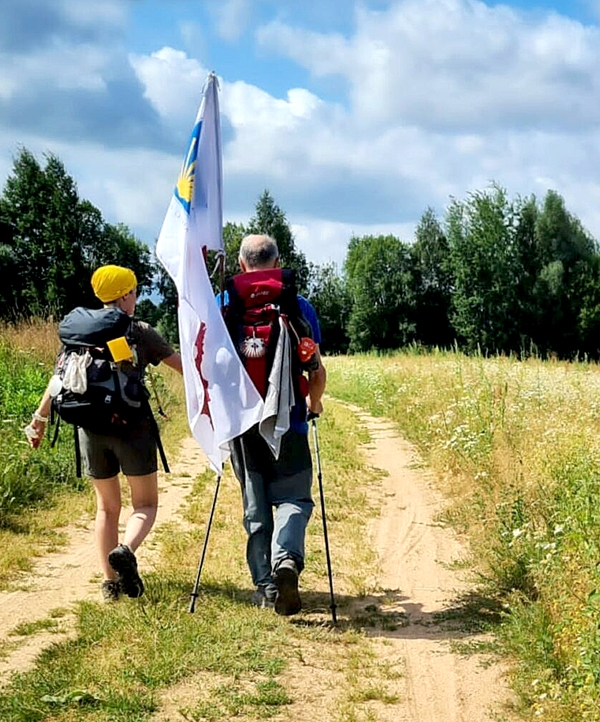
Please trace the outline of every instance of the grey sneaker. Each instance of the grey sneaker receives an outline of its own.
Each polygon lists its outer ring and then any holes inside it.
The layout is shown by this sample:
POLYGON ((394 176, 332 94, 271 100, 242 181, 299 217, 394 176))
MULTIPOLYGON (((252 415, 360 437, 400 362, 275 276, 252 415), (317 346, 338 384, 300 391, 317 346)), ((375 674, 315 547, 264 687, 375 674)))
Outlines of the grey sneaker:
POLYGON ((140 597, 144 591, 144 586, 141 578, 138 573, 136 557, 129 547, 123 544, 120 544, 108 554, 109 565, 117 572, 120 587, 123 593, 132 598, 140 597))
POLYGON ((258 586, 252 595, 251 600, 252 604, 263 609, 274 609, 277 591, 274 586, 270 585, 271 586, 258 586))
POLYGON ((102 582, 101 589, 102 597, 104 602, 109 603, 115 602, 119 600, 121 593, 120 583, 116 580, 105 580, 102 582))
POLYGON ((279 563, 274 573, 274 579, 277 590, 275 602, 275 610, 277 614, 285 616, 296 614, 301 610, 302 605, 298 590, 299 573, 295 561, 290 558, 286 558, 279 563))

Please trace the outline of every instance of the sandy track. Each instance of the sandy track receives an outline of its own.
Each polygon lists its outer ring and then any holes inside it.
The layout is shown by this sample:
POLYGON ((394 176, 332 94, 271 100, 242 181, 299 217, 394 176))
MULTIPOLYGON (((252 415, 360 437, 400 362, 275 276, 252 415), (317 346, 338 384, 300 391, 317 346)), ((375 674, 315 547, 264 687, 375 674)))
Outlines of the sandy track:
POLYGON ((507 706, 511 699, 501 666, 496 662, 485 666, 482 654, 462 655, 453 650, 452 640, 476 641, 481 639, 444 622, 444 617, 453 609, 458 598, 469 591, 469 587, 451 565, 465 556, 465 551, 454 533, 435 519, 445 504, 433 486, 431 476, 421 467, 415 449, 399 437, 390 422, 370 416, 356 407, 354 410, 370 431, 372 443, 367 446, 368 459, 372 465, 387 472, 382 484, 383 503, 381 516, 373 523, 371 535, 380 557, 381 573, 379 583, 393 601, 384 608, 405 615, 406 626, 385 634, 385 643, 380 646, 380 655, 404 659, 404 670, 401 699, 389 717, 397 722, 479 722, 510 718, 507 706))

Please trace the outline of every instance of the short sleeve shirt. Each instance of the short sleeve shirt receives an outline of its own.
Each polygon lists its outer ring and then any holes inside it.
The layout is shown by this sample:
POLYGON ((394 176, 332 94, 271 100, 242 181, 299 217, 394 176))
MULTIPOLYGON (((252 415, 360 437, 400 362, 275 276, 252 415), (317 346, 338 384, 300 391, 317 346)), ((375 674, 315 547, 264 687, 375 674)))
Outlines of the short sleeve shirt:
POLYGON ((313 339, 317 344, 321 344, 321 335, 319 323, 316 311, 310 302, 302 296, 298 295, 298 300, 300 309, 304 317, 309 323, 313 332, 313 339))
POLYGON ((174 350, 170 344, 149 324, 143 321, 133 319, 130 332, 130 341, 134 349, 137 356, 137 362, 143 372, 148 364, 156 365, 173 354, 174 350))

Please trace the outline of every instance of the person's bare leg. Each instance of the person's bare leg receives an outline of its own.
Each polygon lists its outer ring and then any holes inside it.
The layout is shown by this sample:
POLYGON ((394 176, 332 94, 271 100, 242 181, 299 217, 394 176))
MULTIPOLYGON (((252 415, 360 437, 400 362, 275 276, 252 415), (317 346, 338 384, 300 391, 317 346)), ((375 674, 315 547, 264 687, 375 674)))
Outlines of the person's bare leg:
POLYGON ((157 471, 147 475, 139 476, 126 476, 131 490, 131 500, 133 511, 127 522, 123 541, 134 553, 151 529, 156 518, 158 503, 157 471))
POLYGON ((92 479, 96 495, 97 507, 95 525, 95 540, 104 579, 114 581, 117 577, 116 573, 108 563, 108 553, 118 545, 118 527, 121 508, 121 494, 118 476, 107 479, 92 479))

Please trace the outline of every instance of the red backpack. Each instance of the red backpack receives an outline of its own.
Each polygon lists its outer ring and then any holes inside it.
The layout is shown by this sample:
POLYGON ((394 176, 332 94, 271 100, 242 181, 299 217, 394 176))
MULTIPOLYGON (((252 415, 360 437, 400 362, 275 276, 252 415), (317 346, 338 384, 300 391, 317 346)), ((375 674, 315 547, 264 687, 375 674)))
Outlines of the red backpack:
POLYGON ((292 375, 297 401, 308 394, 308 383, 302 372, 316 368, 319 364, 314 357, 315 345, 312 339, 312 328, 302 314, 298 301, 294 270, 275 268, 238 274, 228 279, 226 283, 228 302, 225 308, 225 321, 239 355, 254 384, 262 397, 266 396, 269 375, 272 365, 280 331, 279 318, 283 320, 292 348, 292 375))

